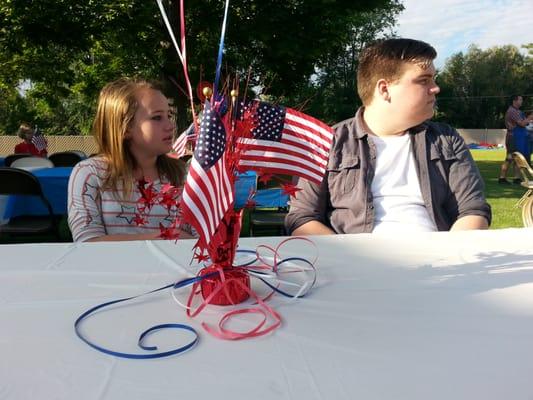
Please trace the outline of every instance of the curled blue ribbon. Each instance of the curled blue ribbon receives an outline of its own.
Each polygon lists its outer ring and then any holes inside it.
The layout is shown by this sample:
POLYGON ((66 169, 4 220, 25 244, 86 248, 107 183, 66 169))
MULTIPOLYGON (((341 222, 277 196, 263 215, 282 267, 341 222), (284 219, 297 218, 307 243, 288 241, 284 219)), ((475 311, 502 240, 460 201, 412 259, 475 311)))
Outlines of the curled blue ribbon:
MULTIPOLYGON (((107 307, 161 291, 169 288, 176 289, 182 288, 196 283, 219 274, 217 271, 202 275, 183 279, 179 281, 139 295, 129 297, 106 302, 93 307, 86 311, 77 318, 74 324, 75 333, 81 340, 91 347, 103 353, 117 357, 131 359, 152 359, 166 357, 184 352, 195 346, 199 340, 198 332, 192 327, 186 324, 174 323, 168 323, 156 325, 142 332, 139 337, 137 345, 142 349, 151 353, 128 353, 112 350, 96 344, 91 341, 82 334, 80 327, 83 321, 97 311, 107 307), (163 329, 177 329, 184 330, 194 333, 193 339, 185 345, 168 351, 153 353, 158 349, 157 346, 149 346, 144 344, 146 338, 153 333, 163 329)), ((271 289, 277 293, 289 298, 300 297, 304 297, 305 293, 301 295, 297 296, 292 295, 276 287, 259 275, 270 275, 261 271, 253 270, 253 264, 258 260, 256 251, 250 250, 240 250, 236 252, 255 255, 252 260, 235 266, 251 273, 271 289)), ((307 264, 315 271, 313 263, 301 257, 288 257, 277 262, 275 269, 279 268, 281 265, 290 261, 301 261, 307 264)), ((316 273, 311 286, 315 285, 316 273)))
POLYGON ((92 342, 81 333, 80 328, 81 322, 95 312, 106 307, 160 291, 174 286, 183 282, 182 281, 162 287, 143 294, 126 298, 106 302, 91 308, 78 317, 74 324, 75 333, 81 340, 91 347, 103 353, 121 358, 134 359, 150 359, 166 357, 184 352, 195 346, 199 340, 199 336, 196 330, 188 325, 173 323, 157 325, 146 330, 139 337, 138 342, 138 346, 144 350, 151 351, 157 350, 157 346, 145 346, 143 342, 145 338, 155 331, 170 328, 190 331, 194 334, 194 338, 187 344, 178 348, 163 352, 146 354, 130 353, 118 352, 98 345, 92 342))

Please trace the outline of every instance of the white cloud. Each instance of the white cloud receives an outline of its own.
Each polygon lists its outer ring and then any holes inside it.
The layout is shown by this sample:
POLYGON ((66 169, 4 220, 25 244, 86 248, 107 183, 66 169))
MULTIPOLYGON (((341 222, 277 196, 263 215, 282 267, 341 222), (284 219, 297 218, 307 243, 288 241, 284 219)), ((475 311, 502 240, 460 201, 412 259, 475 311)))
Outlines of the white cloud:
POLYGON ((487 0, 483 1, 465 0, 404 0, 405 11, 399 16, 397 28, 399 36, 420 39, 432 44, 437 50, 439 54, 435 64, 440 68, 444 63, 446 58, 460 51, 466 52, 469 45, 474 43, 485 49, 492 46, 511 44, 518 46, 533 42, 533 0, 487 0))

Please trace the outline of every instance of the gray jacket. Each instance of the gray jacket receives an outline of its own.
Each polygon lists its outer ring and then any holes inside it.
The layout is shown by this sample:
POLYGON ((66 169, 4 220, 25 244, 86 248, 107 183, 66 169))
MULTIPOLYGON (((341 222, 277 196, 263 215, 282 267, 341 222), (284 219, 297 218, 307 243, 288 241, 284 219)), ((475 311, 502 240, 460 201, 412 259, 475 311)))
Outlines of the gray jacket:
MULTIPOLYGON (((376 162, 376 148, 363 127, 361 108, 354 117, 334 125, 335 135, 324 180, 319 185, 300 179, 297 186, 302 189, 291 202, 290 209, 285 221, 287 232, 291 233, 300 226, 310 221, 318 220, 338 233, 351 233, 372 232, 374 224, 374 209, 371 188, 376 162)), ((449 230, 456 220, 467 215, 479 215, 491 222, 491 208, 483 196, 484 183, 467 147, 458 133, 448 125, 428 121, 409 130, 414 157, 423 199, 430 216, 440 231, 449 230)))

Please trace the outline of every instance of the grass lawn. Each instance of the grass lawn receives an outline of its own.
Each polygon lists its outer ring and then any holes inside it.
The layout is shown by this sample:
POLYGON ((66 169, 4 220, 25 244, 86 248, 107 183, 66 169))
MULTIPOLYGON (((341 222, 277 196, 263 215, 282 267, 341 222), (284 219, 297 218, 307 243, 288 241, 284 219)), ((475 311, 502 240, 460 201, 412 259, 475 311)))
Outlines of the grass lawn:
MULTIPOLYGON (((470 150, 477 164, 485 183, 485 193, 488 201, 492 208, 493 217, 491 229, 514 227, 523 227, 521 213, 521 209, 514 206, 526 191, 521 185, 514 184, 508 185, 501 185, 497 182, 499 175, 501 164, 505 157, 505 149, 499 149, 495 150, 470 150)), ((513 175, 509 174, 507 179, 512 180, 513 175)))

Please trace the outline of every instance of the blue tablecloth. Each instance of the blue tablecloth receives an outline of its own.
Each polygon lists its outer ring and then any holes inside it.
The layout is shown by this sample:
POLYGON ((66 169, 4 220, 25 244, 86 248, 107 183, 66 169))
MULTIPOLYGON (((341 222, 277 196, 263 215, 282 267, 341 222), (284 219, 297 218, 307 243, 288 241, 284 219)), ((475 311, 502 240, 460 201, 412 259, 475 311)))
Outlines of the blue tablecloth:
MULTIPOLYGON (((238 179, 235 184, 235 208, 241 208, 246 204, 251 192, 255 191, 257 187, 257 174, 251 170, 242 174, 239 174, 238 179)), ((289 199, 288 195, 284 194, 280 188, 271 188, 267 189, 258 190, 253 198, 253 199, 258 207, 286 207, 289 199)))
MULTIPOLYGON (((73 167, 57 167, 55 168, 47 168, 31 171, 38 179, 43 189, 44 194, 51 204, 54 214, 60 215, 67 214, 67 201, 68 181, 73 167)), ((9 196, 5 208, 4 218, 8 219, 20 215, 47 215, 47 210, 40 200, 32 196, 9 196)), ((236 198, 235 203, 235 208, 242 208, 246 203, 249 197, 250 193, 257 189, 257 176, 255 172, 250 171, 239 175, 235 185, 236 198)), ((258 190, 253 199, 258 207, 286 207, 288 200, 288 196, 282 193, 282 190, 278 188, 270 188, 268 189, 258 190)))
POLYGON ((249 171, 238 175, 238 179, 235 183, 235 208, 242 208, 246 203, 251 193, 256 190, 257 184, 257 177, 256 173, 252 171, 249 171))
MULTIPOLYGON (((59 215, 67 214, 67 209, 68 181, 73 168, 71 167, 56 167, 54 168, 47 168, 31 171, 31 173, 37 177, 43 190, 45 196, 51 204, 54 214, 59 215)), ((6 219, 21 215, 47 215, 48 212, 42 201, 34 196, 9 196, 5 209, 4 217, 6 219)))
POLYGON ((6 166, 5 165, 5 159, 4 157, 0 157, 0 167, 6 166))
POLYGON ((286 207, 288 203, 289 197, 288 195, 283 193, 282 189, 278 188, 271 188, 267 189, 258 190, 253 200, 256 202, 256 207, 286 207))

